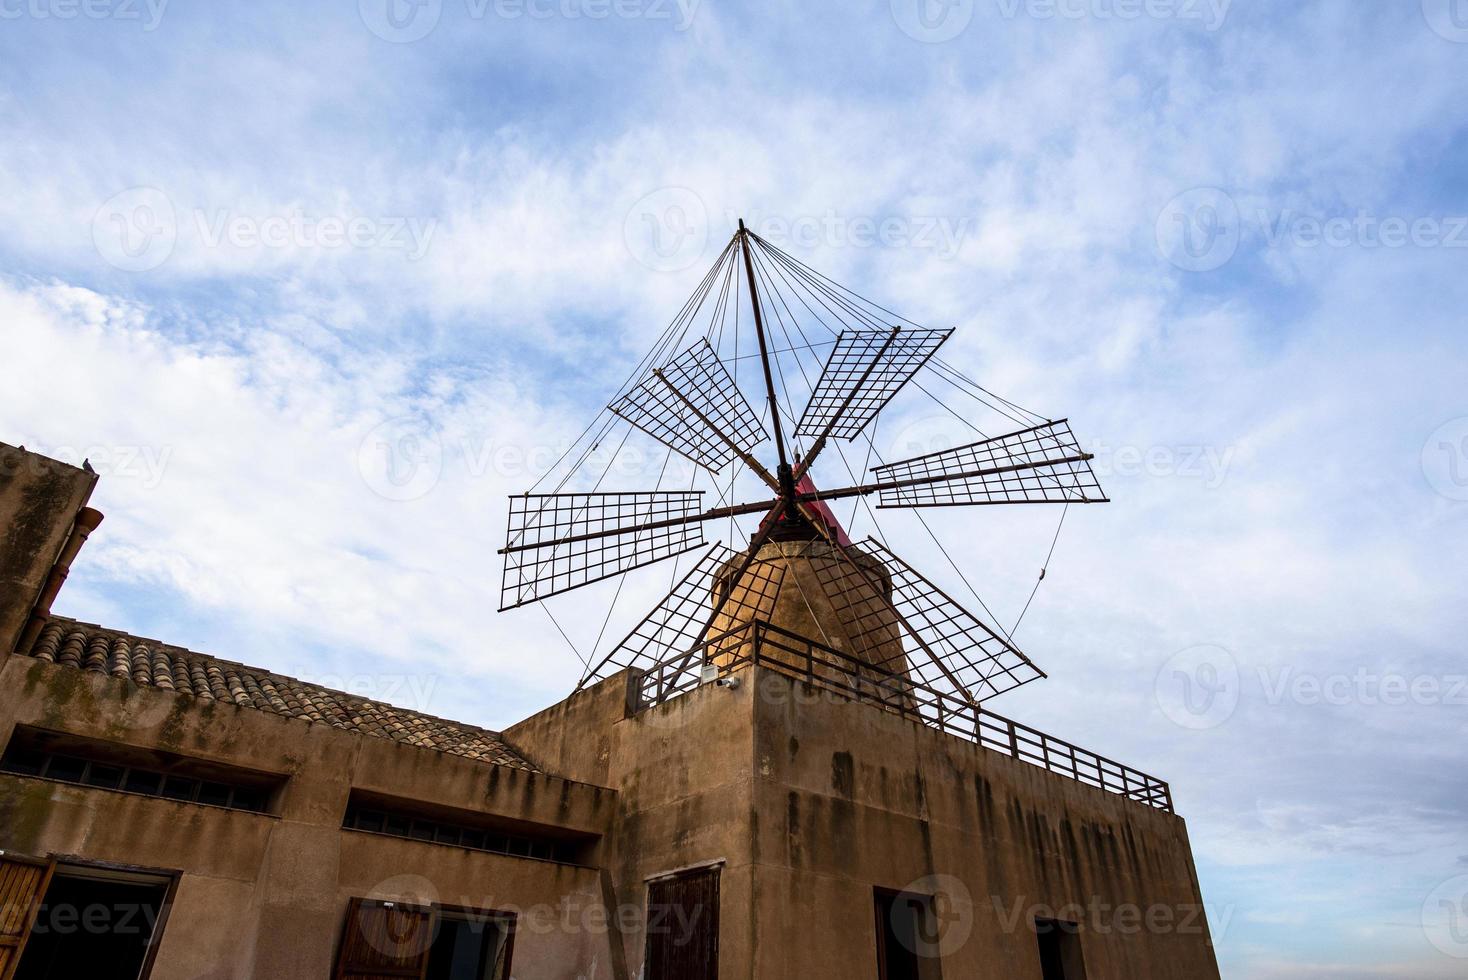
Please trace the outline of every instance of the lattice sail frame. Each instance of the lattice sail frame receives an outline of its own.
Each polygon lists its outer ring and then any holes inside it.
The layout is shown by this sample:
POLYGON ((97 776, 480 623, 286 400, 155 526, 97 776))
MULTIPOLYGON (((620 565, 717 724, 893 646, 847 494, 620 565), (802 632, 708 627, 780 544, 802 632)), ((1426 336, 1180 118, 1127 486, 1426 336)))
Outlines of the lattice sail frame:
POLYGON ((691 518, 700 513, 703 491, 584 493, 522 495, 510 497, 507 542, 522 549, 506 552, 501 591, 501 610, 534 602, 696 549, 705 543, 701 523, 695 522, 645 529, 641 526, 675 518, 691 518), (587 540, 575 540, 580 536, 620 528, 623 533, 587 540))
POLYGON ((925 507, 1031 503, 1084 503, 1105 502, 1105 495, 1090 464, 1091 456, 1081 449, 1066 420, 1059 420, 967 445, 875 467, 871 471, 882 482, 923 479, 931 482, 880 490, 879 507, 925 507))
POLYGON ((883 635, 900 628, 910 677, 924 685, 953 692, 975 703, 1046 676, 1031 659, 874 538, 869 537, 847 551, 880 561, 891 578, 892 605, 872 602, 868 597, 869 588, 852 588, 853 577, 844 571, 852 559, 837 555, 812 558, 818 581, 847 623, 856 625, 848 634, 864 655, 876 654, 883 635))
POLYGON ((610 410, 679 454, 716 474, 742 454, 746 454, 770 438, 755 412, 706 338, 698 342, 611 405, 610 410))
POLYGON ((830 427, 831 437, 849 440, 855 439, 952 334, 953 330, 914 329, 842 331, 796 428, 797 435, 819 437, 830 427))
MULTIPOLYGON (((588 670, 577 689, 628 668, 663 672, 662 682, 677 687, 698 682, 706 651, 702 651, 717 599, 715 588, 721 571, 736 567, 743 555, 721 542, 715 543, 679 581, 657 606, 598 664, 588 670), (680 654, 698 653, 677 664, 680 654)), ((741 622, 770 618, 789 564, 783 560, 757 559, 750 564, 718 615, 741 622)))

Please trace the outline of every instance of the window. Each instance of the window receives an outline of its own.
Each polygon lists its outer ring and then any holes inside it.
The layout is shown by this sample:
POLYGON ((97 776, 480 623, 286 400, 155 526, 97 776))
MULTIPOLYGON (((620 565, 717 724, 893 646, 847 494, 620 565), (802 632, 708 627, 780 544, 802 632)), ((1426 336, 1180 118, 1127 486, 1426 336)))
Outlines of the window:
POLYGON ((67 865, 47 869, 49 881, 42 879, 36 893, 42 897, 33 910, 34 917, 19 946, 19 960, 13 980, 138 980, 145 975, 160 939, 173 879, 167 876, 67 865))
POLYGON ((932 896, 878 889, 875 893, 875 907, 878 971, 879 980, 938 980, 941 976, 938 957, 938 934, 932 896))
POLYGON ((1074 923, 1051 919, 1035 919, 1035 928, 1038 939, 1042 980, 1085 980, 1085 972, 1081 954, 1079 926, 1074 923))
POLYGON ((577 863, 589 841, 582 839, 561 838, 521 832, 513 833, 465 825, 450 821, 407 813, 399 810, 353 802, 348 809, 343 822, 343 828, 514 856, 572 864, 577 863))
POLYGON ((515 920, 514 915, 492 911, 420 906, 354 898, 349 907, 335 975, 338 980, 372 980, 384 976, 410 976, 433 980, 505 980, 509 977, 515 920))
POLYGON ((123 745, 78 738, 36 729, 18 728, 0 760, 0 771, 22 776, 259 813, 267 812, 273 790, 283 781, 280 777, 123 745))

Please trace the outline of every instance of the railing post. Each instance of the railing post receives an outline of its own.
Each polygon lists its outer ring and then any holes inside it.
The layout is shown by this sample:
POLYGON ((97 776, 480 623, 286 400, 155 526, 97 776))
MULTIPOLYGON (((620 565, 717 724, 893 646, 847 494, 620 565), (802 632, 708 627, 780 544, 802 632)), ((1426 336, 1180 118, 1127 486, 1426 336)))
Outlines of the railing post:
POLYGON ((627 678, 626 701, 626 717, 633 717, 642 710, 642 697, 641 686, 646 675, 644 671, 632 667, 628 672, 627 678))
POLYGON ((1015 723, 1011 720, 1006 719, 1006 724, 1010 747, 1010 751, 1013 758, 1019 759, 1020 755, 1016 728, 1015 723))

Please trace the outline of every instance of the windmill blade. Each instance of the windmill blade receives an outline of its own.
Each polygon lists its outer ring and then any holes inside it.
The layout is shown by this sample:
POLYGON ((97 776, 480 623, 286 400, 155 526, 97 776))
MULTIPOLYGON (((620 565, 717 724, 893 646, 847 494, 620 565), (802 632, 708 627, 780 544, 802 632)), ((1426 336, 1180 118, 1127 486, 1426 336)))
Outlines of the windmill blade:
POLYGON ((797 435, 854 439, 950 336, 953 331, 915 328, 881 330, 855 330, 841 332, 797 428, 797 435))
POLYGON ((576 493, 511 496, 510 504, 501 597, 501 610, 518 607, 701 547, 704 543, 702 529, 701 492, 576 493))
POLYGON ((1066 420, 1060 420, 949 450, 945 450, 872 468, 879 481, 879 507, 922 507, 1034 503, 1096 503, 1107 501, 1089 462, 1094 457, 1080 448, 1066 420))
POLYGON ((1028 657, 879 542, 869 536, 854 550, 850 560, 830 556, 816 565, 817 575, 831 600, 849 625, 852 640, 864 654, 882 650, 899 625, 930 658, 930 663, 908 651, 908 666, 913 678, 930 687, 957 687, 959 696, 976 703, 1046 675, 1028 657), (891 583, 891 605, 872 601, 869 586, 862 587, 863 577, 850 574, 846 565, 858 555, 878 561, 884 566, 891 583))
POLYGON ((677 654, 691 652, 706 641, 714 608, 722 602, 720 616, 736 623, 770 618, 786 571, 785 563, 755 558, 738 580, 738 585, 725 596, 715 590, 722 577, 730 578, 748 556, 717 542, 611 652, 582 678, 577 690, 627 668, 657 672, 649 681, 667 690, 697 683, 703 657, 686 657, 675 660, 677 654))
POLYGON ((655 371, 632 390, 610 406, 610 410, 665 445, 716 474, 737 457, 751 463, 751 451, 769 438, 763 425, 706 339, 702 340, 661 369, 655 371))

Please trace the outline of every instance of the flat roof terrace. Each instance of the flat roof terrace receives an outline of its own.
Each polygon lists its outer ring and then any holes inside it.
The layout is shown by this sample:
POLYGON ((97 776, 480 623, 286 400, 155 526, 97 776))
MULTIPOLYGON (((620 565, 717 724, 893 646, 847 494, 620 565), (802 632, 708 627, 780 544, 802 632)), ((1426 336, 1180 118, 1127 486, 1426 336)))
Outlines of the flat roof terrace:
POLYGON ((1054 773, 1169 813, 1175 812, 1168 782, 992 712, 961 697, 874 666, 835 649, 760 619, 711 637, 690 651, 674 654, 644 669, 631 668, 629 683, 630 710, 634 713, 667 701, 749 665, 757 665, 790 676, 836 696, 874 706, 1054 773))

